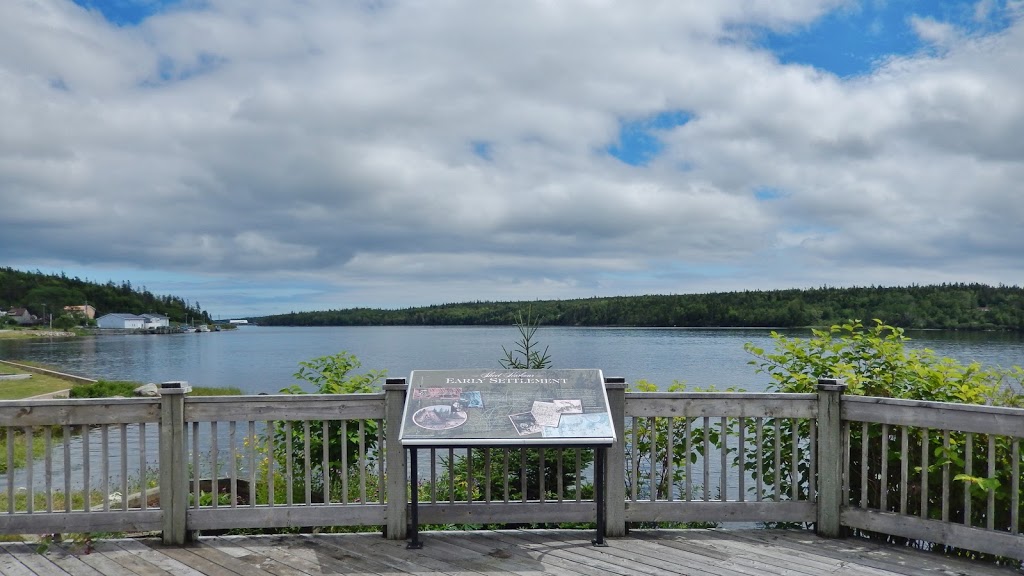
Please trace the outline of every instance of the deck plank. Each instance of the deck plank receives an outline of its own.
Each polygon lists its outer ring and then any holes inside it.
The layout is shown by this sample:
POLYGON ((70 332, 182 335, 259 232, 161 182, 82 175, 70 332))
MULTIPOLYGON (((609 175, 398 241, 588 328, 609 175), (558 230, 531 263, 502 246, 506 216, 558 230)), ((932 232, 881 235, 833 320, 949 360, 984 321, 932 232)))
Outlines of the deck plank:
POLYGON ((22 543, 15 543, 10 546, 10 550, 30 573, 41 574, 46 574, 56 576, 69 576, 69 573, 51 560, 48 555, 40 554, 35 546, 22 543))
MULTIPOLYGON (((983 562, 975 562, 965 558, 951 557, 898 545, 894 545, 860 538, 823 539, 797 531, 780 531, 779 538, 787 540, 790 548, 810 549, 823 556, 846 559, 862 565, 876 568, 905 576, 933 576, 939 574, 954 576, 969 574, 973 576, 1005 576, 1005 567, 996 566, 983 562)), ((761 539, 770 537, 769 533, 761 534, 755 531, 748 531, 740 536, 750 539, 761 539)))
POLYGON ((231 536, 210 536, 183 547, 166 547, 156 538, 99 540, 89 554, 68 544, 53 544, 44 554, 28 543, 0 543, 0 573, 4 576, 286 576, 398 576, 436 574, 451 576, 575 576, 616 575, 809 576, 824 574, 851 576, 1021 576, 1017 569, 854 538, 827 540, 806 531, 792 530, 633 530, 628 537, 608 539, 608 547, 591 546, 592 531, 566 530, 436 531, 422 534, 423 550, 408 550, 404 541, 385 540, 378 534, 318 534, 231 536))
POLYGON ((493 558, 504 560, 504 568, 519 574, 542 574, 546 576, 580 576, 581 572, 561 568, 556 566, 546 565, 531 558, 527 554, 523 554, 517 547, 498 541, 486 534, 473 531, 448 534, 439 538, 445 541, 493 558))
MULTIPOLYGON (((854 565, 849 565, 811 553, 804 553, 761 542, 737 541, 737 536, 720 530, 706 530, 687 534, 684 540, 666 541, 663 545, 675 548, 683 548, 698 555, 702 549, 713 549, 728 556, 731 561, 744 567, 746 572, 776 575, 795 576, 815 576, 827 573, 847 574, 853 576, 877 576, 878 572, 854 565)), ((640 539, 646 535, 638 535, 640 539)))

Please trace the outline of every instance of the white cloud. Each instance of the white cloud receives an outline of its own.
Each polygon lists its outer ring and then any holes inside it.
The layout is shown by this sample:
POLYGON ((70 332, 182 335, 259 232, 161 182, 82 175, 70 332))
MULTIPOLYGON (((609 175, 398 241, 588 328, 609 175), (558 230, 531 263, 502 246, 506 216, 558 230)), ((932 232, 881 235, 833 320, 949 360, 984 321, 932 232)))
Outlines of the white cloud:
MULTIPOLYGON (((424 304, 439 299, 573 297, 648 291, 668 292, 839 284, 920 282, 924 278, 1022 283, 1024 143, 1024 77, 1024 24, 1018 19, 1002 34, 972 38, 935 19, 911 17, 913 31, 942 52, 891 59, 872 74, 845 80, 807 66, 781 65, 771 54, 744 42, 744 29, 795 29, 846 3, 805 1, 720 3, 510 2, 351 3, 215 0, 153 16, 136 27, 117 27, 65 0, 15 0, 0 7, 0 241, 4 261, 32 270, 36 261, 115 265, 250 279, 266 274, 277 295, 283 281, 324 291, 315 305, 304 287, 283 308, 424 304), (673 110, 692 113, 691 122, 659 133, 665 150, 646 167, 627 166, 604 152, 618 138, 619 123, 673 110), (785 192, 777 199, 759 200, 753 192, 766 186, 785 192), (474 154, 474 143, 486 143, 489 159, 474 154)), ((258 312, 280 311, 271 302, 258 312)))

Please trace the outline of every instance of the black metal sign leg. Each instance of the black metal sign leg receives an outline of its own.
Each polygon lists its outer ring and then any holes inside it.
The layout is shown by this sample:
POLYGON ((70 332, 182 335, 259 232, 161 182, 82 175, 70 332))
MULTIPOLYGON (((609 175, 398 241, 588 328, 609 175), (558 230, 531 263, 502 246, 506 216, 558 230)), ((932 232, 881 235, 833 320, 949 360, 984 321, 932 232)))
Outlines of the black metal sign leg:
POLYGON ((409 549, 422 549, 422 544, 419 539, 418 528, 418 472, 417 449, 414 447, 409 449, 410 467, 410 487, 411 499, 409 516, 410 520, 410 540, 406 548, 409 549))
POLYGON ((592 542, 593 546, 603 547, 607 546, 605 541, 606 525, 606 502, 605 479, 605 472, 607 452, 607 448, 595 448, 595 497, 597 518, 596 519, 597 524, 596 537, 592 542))

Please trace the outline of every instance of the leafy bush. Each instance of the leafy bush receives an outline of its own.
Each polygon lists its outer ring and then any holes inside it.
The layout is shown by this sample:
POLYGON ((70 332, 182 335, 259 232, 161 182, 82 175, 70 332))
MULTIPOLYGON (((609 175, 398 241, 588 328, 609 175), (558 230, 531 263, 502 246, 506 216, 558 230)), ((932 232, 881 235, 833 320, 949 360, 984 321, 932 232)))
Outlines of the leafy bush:
MULTIPOLYGON (((379 382, 386 376, 386 370, 370 371, 364 374, 351 374, 362 365, 353 354, 343 351, 334 355, 324 356, 299 363, 300 369, 294 375, 295 379, 311 383, 316 387, 315 394, 337 394, 370 393, 379 391, 379 382)), ((367 464, 359 460, 360 453, 368 459, 377 457, 378 422, 372 421, 347 420, 344 431, 338 432, 339 424, 329 425, 328 458, 328 472, 331 477, 342 477, 355 467, 367 464), (364 434, 360 439, 360 426, 364 434), (344 469, 347 460, 348 470, 344 469)), ((273 433, 276 458, 282 467, 291 466, 296 488, 304 485, 304 476, 307 466, 304 453, 306 435, 304 422, 288 422, 275 422, 273 433)), ((308 469, 313 488, 322 494, 324 451, 324 421, 310 421, 308 431, 310 450, 308 469)), ((287 394, 307 394, 297 383, 280 391, 287 394)))
MULTIPOLYGON (((744 348, 757 359, 750 362, 772 378, 771 391, 800 393, 815 392, 818 377, 838 377, 846 381, 848 394, 921 400, 1020 407, 1023 399, 1018 392, 1024 379, 1024 368, 983 368, 978 362, 963 364, 953 359, 937 357, 932 350, 908 350, 903 330, 876 320, 873 326, 866 327, 856 320, 824 330, 813 330, 811 339, 791 338, 772 332, 776 351, 770 353, 749 343, 744 348)), ((988 435, 969 435, 953 431, 947 434, 912 428, 905 439, 898 427, 888 427, 885 435, 881 425, 851 426, 848 475, 857 479, 866 466, 869 480, 867 487, 851 482, 849 502, 859 502, 865 489, 868 506, 881 508, 881 482, 887 486, 885 511, 899 511, 901 489, 909 495, 907 513, 929 518, 942 518, 942 472, 945 465, 964 471, 965 461, 972 460, 972 472, 989 469, 988 435), (917 471, 901 486, 901 454, 897 446, 905 440, 910 469, 917 471), (929 455, 927 487, 922 486, 923 447, 929 455), (886 476, 882 478, 881 445, 889 446, 886 476), (868 460, 861 461, 863 443, 868 443, 868 460)), ((955 476, 948 500, 950 520, 977 526, 986 525, 988 490, 1010 486, 1014 459, 1023 458, 1011 450, 1009 438, 995 436, 992 440, 995 474, 989 477, 966 473, 955 476)), ((791 446, 785 445, 779 471, 769 459, 764 462, 766 482, 778 478, 787 493, 794 478, 805 495, 810 485, 809 470, 802 468, 793 473, 790 467, 791 446)), ((995 490, 995 526, 1010 526, 1009 490, 995 490)), ((742 457, 748 471, 753 469, 757 447, 752 447, 742 457)), ((800 437, 809 438, 809 422, 803 421, 798 424, 800 437)), ((790 435, 792 421, 785 423, 780 434, 790 435)))

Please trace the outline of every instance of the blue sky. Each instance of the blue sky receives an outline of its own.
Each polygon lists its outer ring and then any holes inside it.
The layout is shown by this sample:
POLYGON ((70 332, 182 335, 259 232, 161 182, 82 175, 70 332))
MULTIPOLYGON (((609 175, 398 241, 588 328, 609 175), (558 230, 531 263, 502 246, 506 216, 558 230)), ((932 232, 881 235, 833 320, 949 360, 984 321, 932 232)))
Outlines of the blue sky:
POLYGON ((1024 161, 1024 78, 1024 3, 1014 0, 912 2, 816 0, 728 3, 658 1, 593 8, 587 1, 494 3, 360 3, 275 0, 41 0, 0 6, 0 190, 0 261, 9 266, 133 284, 199 302, 216 317, 364 306, 389 308, 480 299, 515 300, 846 285, 969 282, 1023 283, 1024 161))

